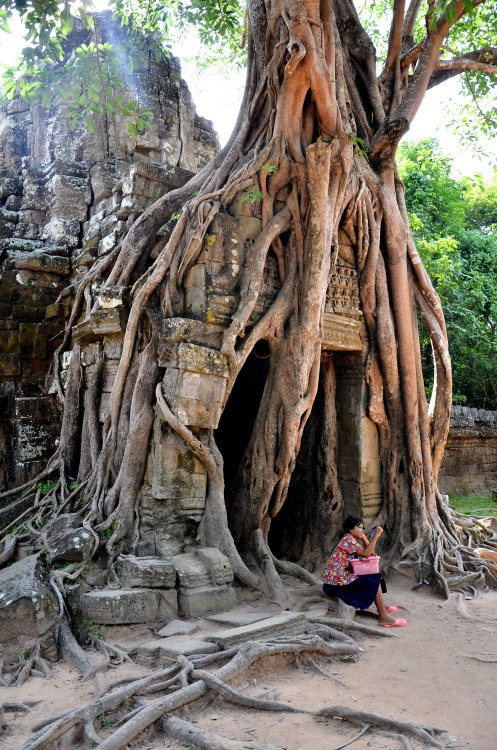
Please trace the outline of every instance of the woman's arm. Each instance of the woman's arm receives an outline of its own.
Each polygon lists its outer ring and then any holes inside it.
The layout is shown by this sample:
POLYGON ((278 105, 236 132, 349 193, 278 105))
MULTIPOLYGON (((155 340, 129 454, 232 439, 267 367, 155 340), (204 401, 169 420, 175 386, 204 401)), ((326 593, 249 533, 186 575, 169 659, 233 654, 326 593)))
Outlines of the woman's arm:
POLYGON ((370 541, 363 533, 362 540, 366 545, 363 550, 356 550, 356 554, 361 557, 367 558, 373 554, 375 549, 376 542, 383 532, 383 528, 378 526, 375 530, 372 538, 370 541))

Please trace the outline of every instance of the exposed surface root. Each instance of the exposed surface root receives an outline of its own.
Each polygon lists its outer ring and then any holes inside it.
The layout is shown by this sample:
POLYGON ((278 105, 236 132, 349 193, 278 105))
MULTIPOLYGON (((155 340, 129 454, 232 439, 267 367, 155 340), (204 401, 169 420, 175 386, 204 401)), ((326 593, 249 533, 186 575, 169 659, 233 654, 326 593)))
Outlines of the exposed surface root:
POLYGON ((251 740, 238 741, 230 740, 208 730, 203 729, 179 718, 174 716, 167 716, 161 720, 160 725, 162 731, 168 736, 173 737, 177 740, 183 743, 193 747, 197 750, 281 750, 281 748, 266 744, 262 744, 251 740))
POLYGON ((275 700, 271 694, 260 696, 245 694, 227 684, 253 665, 278 655, 293 655, 297 664, 299 659, 319 673, 343 687, 348 687, 319 666, 314 659, 315 654, 340 657, 357 653, 359 648, 351 639, 335 631, 342 639, 347 638, 351 643, 336 640, 328 642, 315 633, 289 639, 246 642, 228 651, 190 659, 179 655, 176 665, 137 678, 122 680, 111 683, 86 705, 44 719, 33 728, 35 735, 22 746, 22 750, 34 750, 48 747, 54 742, 71 736, 79 727, 88 742, 98 743, 100 750, 121 750, 142 732, 160 719, 162 731, 201 750, 281 750, 268 745, 229 740, 171 715, 172 712, 207 695, 214 695, 223 700, 250 709, 282 713, 296 713, 342 719, 360 726, 361 730, 373 732, 377 730, 418 737, 426 746, 443 747, 437 738, 441 731, 435 728, 399 721, 341 706, 334 706, 310 710, 275 700), (95 727, 98 717, 111 715, 113 728, 106 738, 99 737, 95 727), (227 664, 212 671, 200 667, 216 661, 227 659, 227 664))

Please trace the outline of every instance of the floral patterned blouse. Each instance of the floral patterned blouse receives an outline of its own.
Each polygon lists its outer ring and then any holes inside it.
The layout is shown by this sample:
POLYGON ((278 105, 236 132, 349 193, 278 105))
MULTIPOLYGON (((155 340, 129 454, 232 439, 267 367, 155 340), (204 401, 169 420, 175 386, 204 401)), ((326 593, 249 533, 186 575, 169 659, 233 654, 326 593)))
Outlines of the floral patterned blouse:
POLYGON ((333 551, 331 555, 322 577, 324 583, 339 586, 347 585, 358 578, 353 573, 350 558, 354 556, 357 550, 363 550, 364 548, 362 544, 350 534, 345 534, 333 551))

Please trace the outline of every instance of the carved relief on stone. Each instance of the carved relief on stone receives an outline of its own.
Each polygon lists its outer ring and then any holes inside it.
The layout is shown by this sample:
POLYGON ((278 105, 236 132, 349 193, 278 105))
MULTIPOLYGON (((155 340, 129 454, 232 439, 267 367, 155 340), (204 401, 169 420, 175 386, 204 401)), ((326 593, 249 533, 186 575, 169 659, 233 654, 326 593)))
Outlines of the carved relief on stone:
POLYGON ((358 278, 354 250, 345 234, 341 231, 339 249, 335 264, 332 269, 330 283, 327 290, 323 322, 322 350, 335 350, 361 351, 367 338, 360 304, 358 278))

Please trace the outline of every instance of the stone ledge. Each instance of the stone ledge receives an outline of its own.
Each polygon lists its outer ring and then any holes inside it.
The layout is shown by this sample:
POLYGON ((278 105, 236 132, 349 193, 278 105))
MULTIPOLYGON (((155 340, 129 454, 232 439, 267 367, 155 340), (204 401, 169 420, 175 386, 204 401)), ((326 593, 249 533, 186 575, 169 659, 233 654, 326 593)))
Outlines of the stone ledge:
POLYGON ((140 588, 132 589, 107 589, 87 593, 82 595, 80 601, 80 607, 83 615, 93 622, 100 624, 131 624, 151 622, 157 620, 167 622, 178 617, 177 591, 173 589, 164 590, 140 588))
POLYGON ((243 642, 270 636, 274 637, 299 635, 309 630, 310 626, 308 624, 304 614, 298 613, 283 612, 279 615, 272 617, 247 625, 213 633, 205 637, 208 641, 213 641, 225 649, 243 642))

